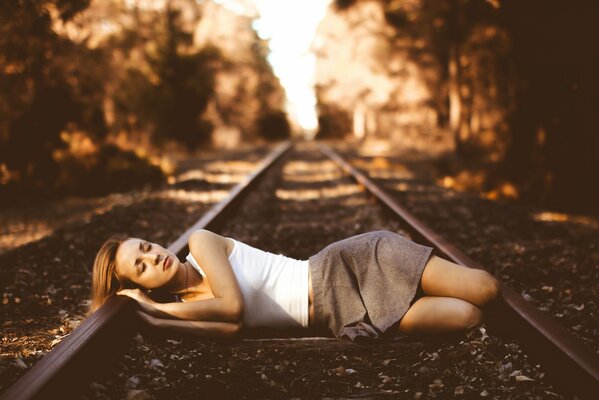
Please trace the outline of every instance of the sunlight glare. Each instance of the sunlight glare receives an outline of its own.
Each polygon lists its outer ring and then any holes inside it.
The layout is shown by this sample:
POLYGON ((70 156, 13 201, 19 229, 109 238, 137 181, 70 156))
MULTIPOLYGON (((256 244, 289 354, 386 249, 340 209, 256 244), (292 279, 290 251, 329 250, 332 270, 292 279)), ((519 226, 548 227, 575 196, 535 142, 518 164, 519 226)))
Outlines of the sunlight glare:
POLYGON ((260 15, 254 22, 254 27, 261 38, 269 41, 270 54, 268 59, 286 92, 287 98, 287 110, 291 117, 308 135, 313 136, 318 126, 316 111, 317 102, 314 91, 314 76, 316 61, 315 56, 310 49, 318 25, 324 17, 331 0, 285 0, 217 0, 216 2, 236 12, 242 8, 240 4, 246 5, 253 4, 260 15))
POLYGON ((364 188, 362 186, 355 184, 343 184, 333 187, 326 187, 318 189, 276 189, 275 193, 277 198, 282 200, 301 201, 306 201, 322 199, 326 199, 349 196, 364 192, 364 188))

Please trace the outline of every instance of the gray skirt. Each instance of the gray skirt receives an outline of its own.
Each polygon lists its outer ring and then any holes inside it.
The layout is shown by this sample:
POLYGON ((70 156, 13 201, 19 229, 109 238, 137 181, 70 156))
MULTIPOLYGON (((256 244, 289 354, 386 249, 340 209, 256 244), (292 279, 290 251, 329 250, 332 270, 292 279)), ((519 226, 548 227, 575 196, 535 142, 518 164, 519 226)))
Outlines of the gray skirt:
POLYGON ((316 327, 328 329, 335 337, 349 339, 353 341, 357 338, 376 338, 401 319, 406 312, 415 296, 425 266, 433 251, 432 247, 424 246, 409 240, 398 234, 387 231, 376 231, 358 235, 330 244, 315 255, 309 258, 309 266, 311 274, 314 299, 314 321, 316 327))

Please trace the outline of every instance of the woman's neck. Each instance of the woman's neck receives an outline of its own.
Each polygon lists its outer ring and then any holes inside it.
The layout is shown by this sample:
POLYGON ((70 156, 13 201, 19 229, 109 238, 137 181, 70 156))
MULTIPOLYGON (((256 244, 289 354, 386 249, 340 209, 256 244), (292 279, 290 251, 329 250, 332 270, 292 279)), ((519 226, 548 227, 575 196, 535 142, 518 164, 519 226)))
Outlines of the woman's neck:
POLYGON ((187 281, 188 281, 187 288, 184 292, 180 293, 181 297, 187 300, 197 300, 208 299, 214 297, 210 286, 208 280, 197 271, 195 269, 189 262, 185 263, 187 269, 189 273, 187 281))
POLYGON ((177 272, 171 281, 165 288, 168 292, 183 296, 196 291, 198 287, 202 286, 203 281, 203 277, 195 270, 188 260, 186 263, 180 263, 177 272))

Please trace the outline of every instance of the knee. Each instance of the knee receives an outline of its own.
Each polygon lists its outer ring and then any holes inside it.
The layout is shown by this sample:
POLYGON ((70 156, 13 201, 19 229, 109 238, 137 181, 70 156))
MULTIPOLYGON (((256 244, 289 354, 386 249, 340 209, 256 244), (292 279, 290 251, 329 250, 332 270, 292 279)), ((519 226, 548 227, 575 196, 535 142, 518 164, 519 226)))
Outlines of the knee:
POLYGON ((480 308, 470 304, 463 307, 461 313, 461 319, 463 327, 467 328, 481 324, 483 321, 483 313, 480 308))
POLYGON ((480 306, 485 305, 491 302, 501 295, 501 283, 489 273, 485 271, 480 271, 479 283, 480 297, 480 306))
POLYGON ((414 333, 414 329, 415 327, 411 320, 407 318, 403 317, 399 322, 399 323, 398 327, 400 332, 404 333, 409 335, 414 333))

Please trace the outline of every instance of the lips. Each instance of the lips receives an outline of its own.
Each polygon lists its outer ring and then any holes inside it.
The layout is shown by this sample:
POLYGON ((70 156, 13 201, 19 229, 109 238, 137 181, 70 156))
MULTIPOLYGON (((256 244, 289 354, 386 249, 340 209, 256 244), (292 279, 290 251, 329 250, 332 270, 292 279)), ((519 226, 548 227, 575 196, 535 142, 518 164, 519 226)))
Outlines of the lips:
POLYGON ((169 256, 167 256, 164 261, 163 264, 163 271, 167 270, 172 264, 172 262, 169 256))

